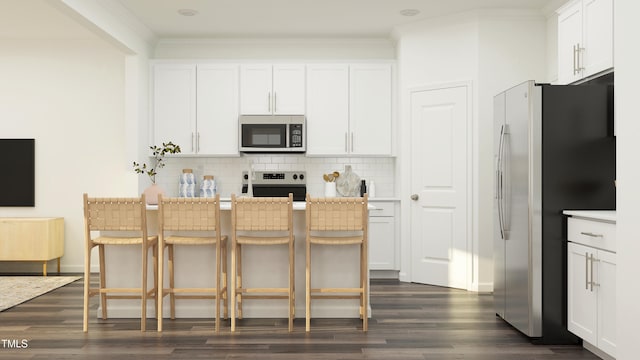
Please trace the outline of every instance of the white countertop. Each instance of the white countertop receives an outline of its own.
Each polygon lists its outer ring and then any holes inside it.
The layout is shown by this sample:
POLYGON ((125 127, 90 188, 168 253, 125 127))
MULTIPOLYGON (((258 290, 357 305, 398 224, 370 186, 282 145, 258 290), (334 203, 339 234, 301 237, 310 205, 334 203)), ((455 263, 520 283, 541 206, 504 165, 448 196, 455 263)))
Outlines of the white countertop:
POLYGON ((607 221, 616 222, 616 210, 564 210, 563 214, 571 216, 584 218, 589 219, 607 221))
MULTIPOLYGON (((230 198, 221 198, 220 206, 220 210, 225 211, 231 210, 231 203, 230 198)), ((306 202, 302 201, 294 201, 293 206, 293 211, 304 211, 306 208, 306 202)), ((146 208, 148 210, 158 210, 158 205, 147 205, 146 208)), ((376 209, 375 205, 368 204, 368 209, 371 210, 376 209)))

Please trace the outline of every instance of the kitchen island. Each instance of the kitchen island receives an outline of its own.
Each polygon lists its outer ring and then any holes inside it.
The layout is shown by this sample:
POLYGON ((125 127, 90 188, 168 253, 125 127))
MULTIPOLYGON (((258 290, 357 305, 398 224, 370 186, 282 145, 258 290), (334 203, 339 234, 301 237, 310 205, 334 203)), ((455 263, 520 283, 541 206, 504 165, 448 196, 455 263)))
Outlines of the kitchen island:
MULTIPOLYGON (((312 247, 312 284, 313 288, 324 287, 357 287, 359 280, 359 247, 355 245, 323 247, 312 247)), ((249 246, 243 249, 243 286, 248 287, 280 287, 287 286, 288 272, 288 248, 284 246, 249 246)), ((215 280, 215 248, 199 246, 180 246, 175 248, 175 287, 212 287, 215 280)), ((132 287, 139 286, 140 257, 138 252, 125 247, 106 247, 106 264, 107 280, 110 287, 132 287)), ((294 202, 295 268, 295 314, 297 318, 305 318, 305 248, 306 244, 305 227, 305 202, 294 202)), ((359 318, 359 301, 354 299, 344 300, 317 300, 312 303, 312 316, 328 318, 359 318)), ((243 317, 248 318, 287 318, 286 300, 248 300, 243 302, 243 317)), ((176 318, 214 318, 214 306, 213 300, 176 300, 176 318)), ((113 318, 136 318, 140 316, 140 300, 116 300, 108 302, 108 317, 113 318)), ((231 245, 231 203, 225 199, 221 202, 221 226, 223 235, 229 235, 228 248, 228 277, 231 273, 230 249, 231 245)), ((147 206, 147 213, 149 234, 156 234, 158 229, 157 206, 147 206)), ((163 307, 164 317, 169 318, 169 297, 165 296, 163 307)), ((149 271, 149 289, 153 285, 152 264, 150 260, 149 271)), ((155 317, 151 299, 149 300, 148 317, 155 317)), ((168 268, 165 263, 164 284, 168 284, 168 268)), ((165 250, 165 262, 168 257, 165 250)), ((369 204, 369 209, 376 208, 369 204)))

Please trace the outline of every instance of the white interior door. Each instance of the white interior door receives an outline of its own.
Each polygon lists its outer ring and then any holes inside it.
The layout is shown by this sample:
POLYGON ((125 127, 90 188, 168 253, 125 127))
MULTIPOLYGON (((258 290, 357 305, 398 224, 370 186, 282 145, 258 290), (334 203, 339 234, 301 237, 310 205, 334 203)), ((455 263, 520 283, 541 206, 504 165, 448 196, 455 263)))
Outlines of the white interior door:
POLYGON ((413 192, 411 208, 411 280, 414 282, 467 289, 468 231, 468 181, 470 156, 468 156, 469 140, 468 85, 457 86, 411 92, 411 106, 412 146, 411 157, 412 169, 411 188, 413 192))

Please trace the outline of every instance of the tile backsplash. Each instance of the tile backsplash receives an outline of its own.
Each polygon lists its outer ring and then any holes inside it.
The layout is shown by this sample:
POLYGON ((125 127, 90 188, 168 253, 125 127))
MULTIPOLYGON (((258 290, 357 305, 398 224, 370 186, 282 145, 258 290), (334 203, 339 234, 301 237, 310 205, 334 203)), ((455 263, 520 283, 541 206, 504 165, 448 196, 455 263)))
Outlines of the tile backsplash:
POLYGON ((254 170, 261 171, 307 171, 307 192, 314 196, 322 196, 324 192, 324 185, 323 174, 335 171, 343 172, 346 165, 351 165, 353 172, 357 174, 369 184, 374 180, 376 189, 376 197, 395 197, 394 185, 395 165, 395 158, 347 157, 308 157, 298 154, 263 154, 261 155, 248 155, 230 158, 226 157, 174 157, 166 159, 166 165, 157 176, 157 182, 165 191, 168 196, 177 196, 179 176, 184 168, 193 169, 198 183, 198 189, 204 175, 214 175, 218 191, 222 197, 228 197, 233 193, 240 194, 242 181, 241 176, 242 171, 247 171, 252 163, 254 170))

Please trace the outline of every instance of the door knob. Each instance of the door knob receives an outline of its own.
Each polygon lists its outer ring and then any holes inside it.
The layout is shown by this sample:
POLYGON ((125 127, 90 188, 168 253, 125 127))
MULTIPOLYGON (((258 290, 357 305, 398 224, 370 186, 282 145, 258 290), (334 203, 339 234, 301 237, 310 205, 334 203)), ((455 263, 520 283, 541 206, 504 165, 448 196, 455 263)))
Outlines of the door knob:
POLYGON ((417 201, 419 199, 419 195, 417 194, 413 194, 410 196, 411 200, 417 201))

